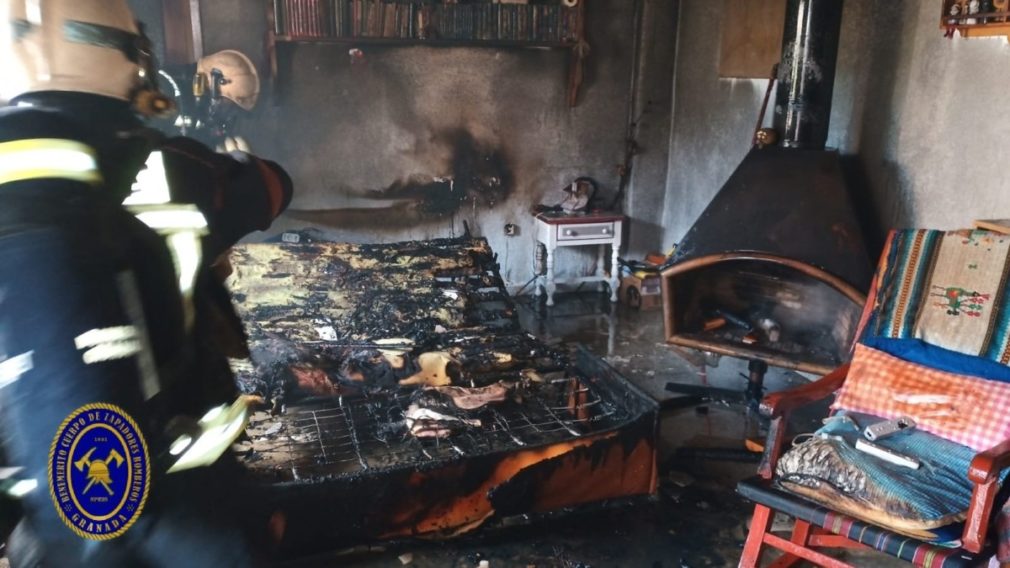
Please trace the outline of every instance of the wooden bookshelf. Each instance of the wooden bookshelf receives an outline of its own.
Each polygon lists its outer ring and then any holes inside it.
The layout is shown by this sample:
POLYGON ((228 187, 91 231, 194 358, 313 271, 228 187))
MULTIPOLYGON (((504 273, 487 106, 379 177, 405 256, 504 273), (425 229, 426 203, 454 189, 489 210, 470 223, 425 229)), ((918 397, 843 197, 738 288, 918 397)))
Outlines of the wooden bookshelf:
POLYGON ((162 0, 162 13, 164 29, 164 60, 159 63, 166 65, 187 65, 203 57, 203 35, 200 14, 200 0, 162 0))
POLYGON ((401 46, 426 45, 440 47, 478 47, 501 48, 540 49, 561 49, 572 48, 576 46, 577 42, 561 42, 510 40, 456 40, 404 38, 354 37, 304 37, 282 36, 277 35, 274 40, 278 43, 304 43, 327 44, 401 46))
POLYGON ((993 6, 999 8, 995 11, 990 11, 982 13, 970 14, 968 8, 971 0, 943 0, 940 27, 950 33, 955 31, 965 38, 1002 36, 1010 38, 1010 3, 1006 0, 993 0, 993 6), (951 14, 951 9, 957 6, 957 15, 951 14))
POLYGON ((577 0, 573 6, 562 0, 536 0, 532 3, 500 3, 496 0, 473 0, 463 3, 451 0, 267 0, 268 33, 267 46, 274 94, 282 89, 280 53, 300 44, 388 47, 427 46, 445 48, 475 48, 541 50, 570 50, 572 59, 568 79, 568 104, 575 107, 581 87, 583 68, 589 50, 585 40, 585 5, 588 0, 577 0))

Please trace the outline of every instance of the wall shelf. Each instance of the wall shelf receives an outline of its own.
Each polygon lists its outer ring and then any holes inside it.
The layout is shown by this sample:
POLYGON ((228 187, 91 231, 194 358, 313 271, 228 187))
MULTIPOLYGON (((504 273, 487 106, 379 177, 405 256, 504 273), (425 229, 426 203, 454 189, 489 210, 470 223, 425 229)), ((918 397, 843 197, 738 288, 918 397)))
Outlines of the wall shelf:
POLYGON ((589 50, 585 37, 585 0, 576 0, 574 6, 560 0, 540 0, 535 3, 503 3, 487 0, 462 4, 449 0, 275 0, 267 0, 268 30, 266 44, 274 95, 279 93, 285 82, 279 77, 284 64, 279 63, 279 53, 300 44, 339 45, 355 47, 402 47, 425 46, 445 48, 481 48, 519 50, 569 50, 571 57, 568 73, 568 105, 576 106, 584 75, 584 66, 589 50))
POLYGON ((941 18, 939 27, 952 37, 956 31, 963 38, 1003 36, 1010 39, 1010 10, 1007 9, 1010 4, 1007 0, 996 0, 991 3, 998 10, 969 14, 970 0, 943 0, 941 18), (956 6, 956 14, 952 13, 956 6))
POLYGON ((408 38, 350 37, 307 37, 275 36, 275 42, 280 43, 330 44, 360 45, 399 46, 469 47, 505 48, 514 49, 569 49, 577 46, 577 42, 543 42, 512 40, 452 40, 408 38))

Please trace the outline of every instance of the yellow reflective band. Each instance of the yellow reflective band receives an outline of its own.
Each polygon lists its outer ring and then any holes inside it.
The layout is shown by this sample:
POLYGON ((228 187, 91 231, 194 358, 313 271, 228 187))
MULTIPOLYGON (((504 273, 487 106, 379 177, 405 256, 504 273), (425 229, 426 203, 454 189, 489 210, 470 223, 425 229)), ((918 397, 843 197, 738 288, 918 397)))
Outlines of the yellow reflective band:
POLYGON ((175 207, 141 210, 135 208, 135 216, 146 225, 158 232, 169 233, 183 231, 190 231, 199 232, 207 228, 207 222, 202 213, 194 207, 175 207))
POLYGON ((19 499, 30 493, 36 489, 38 485, 37 481, 34 479, 27 479, 25 480, 20 480, 14 483, 7 492, 13 499, 19 499))
POLYGON ((177 456, 181 454, 189 447, 193 440, 191 436, 183 434, 172 443, 169 450, 170 455, 177 456))
POLYGON ((134 356, 142 350, 142 346, 138 338, 138 330, 132 326, 121 326, 91 330, 75 338, 75 346, 84 352, 82 356, 84 363, 89 365, 122 359, 134 356))
POLYGON ((136 180, 132 186, 130 195, 124 200, 123 204, 128 207, 143 205, 155 205, 168 204, 172 202, 162 152, 156 151, 151 153, 145 164, 145 168, 138 173, 136 180))
POLYGON ((172 234, 167 237, 167 242, 171 251, 179 279, 180 289, 185 296, 190 296, 192 292, 202 259, 202 244, 197 234, 190 232, 172 234))
POLYGON ((202 260, 202 246, 201 237, 207 234, 208 225, 203 215, 194 205, 180 204, 169 204, 165 205, 133 205, 128 208, 141 221, 164 237, 171 252, 184 302, 186 327, 190 327, 194 320, 194 313, 192 303, 192 292, 202 260))
POLYGON ((37 179, 52 178, 73 180, 96 185, 103 181, 98 168, 94 150, 85 144, 65 139, 32 139, 0 143, 0 184, 37 179))
POLYGON ((124 341, 131 341, 137 338, 138 333, 136 328, 131 325, 126 326, 120 326, 97 329, 93 329, 76 337, 74 341, 77 349, 79 350, 108 343, 114 343, 124 341))
POLYGON ((34 351, 30 351, 21 355, 5 359, 0 361, 0 390, 20 379, 21 376, 33 369, 33 357, 34 351))
POLYGON ((251 405, 259 398, 248 396, 241 396, 232 405, 217 407, 199 421, 200 433, 195 440, 186 434, 175 440, 171 447, 176 451, 169 453, 180 456, 168 470, 169 474, 194 468, 211 465, 225 452, 244 430, 247 424, 251 405))

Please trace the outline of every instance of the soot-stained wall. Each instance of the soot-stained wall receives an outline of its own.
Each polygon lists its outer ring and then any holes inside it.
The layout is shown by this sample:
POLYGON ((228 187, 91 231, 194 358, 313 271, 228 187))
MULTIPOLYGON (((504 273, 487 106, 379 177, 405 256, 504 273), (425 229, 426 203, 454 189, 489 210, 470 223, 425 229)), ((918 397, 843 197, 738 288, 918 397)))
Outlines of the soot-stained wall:
MULTIPOLYGON (((465 220, 476 234, 486 236, 501 257, 503 274, 510 284, 522 284, 532 276, 533 222, 529 210, 535 203, 558 203, 562 186, 581 174, 598 179, 606 203, 618 188, 618 165, 623 161, 635 42, 635 2, 627 0, 593 0, 589 9, 587 35, 592 49, 579 105, 571 110, 565 102, 569 52, 459 48, 362 46, 365 60, 353 65, 346 45, 282 45, 280 93, 266 97, 240 129, 257 153, 279 160, 291 173, 298 190, 289 212, 274 225, 276 230, 313 225, 346 242, 379 242, 460 235, 465 220), (506 222, 520 225, 520 235, 512 238, 503 236, 506 222)), ((233 48, 249 53, 264 70, 263 41, 266 23, 264 3, 257 0, 217 0, 202 3, 205 51, 233 48)), ((596 256, 563 251, 557 265, 563 271, 591 269, 596 256)), ((665 170, 647 184, 653 192, 663 192, 665 170)))
MULTIPOLYGON (((845 4, 828 145, 840 149, 845 159, 855 199, 867 222, 869 242, 880 246, 884 231, 894 227, 962 228, 975 218, 1010 217, 1007 189, 1010 179, 1003 172, 1006 133, 1010 130, 1010 118, 996 110, 1010 88, 1010 45, 1005 38, 945 39, 938 23, 938 2, 914 0, 875 2, 848 0, 845 4)), ((721 2, 681 2, 675 89, 675 104, 664 227, 668 241, 679 240, 746 154, 766 82, 718 79, 718 53, 723 14, 721 2)))
POLYGON ((909 226, 949 229, 967 227, 974 218, 1010 218, 1010 179, 1005 172, 1007 134, 1010 130, 1010 116, 999 111, 1010 89, 1010 45, 1004 37, 961 39, 945 39, 937 21, 938 3, 900 0, 871 18, 895 22, 889 31, 872 41, 861 63, 875 68, 862 96, 866 108, 859 133, 859 152, 868 180, 878 222, 882 227, 909 226))
MULTIPOLYGON (((681 2, 676 64, 675 105, 664 220, 665 239, 676 243, 687 231, 742 160, 751 146, 752 135, 768 83, 765 79, 723 79, 718 76, 722 23, 727 16, 721 2, 688 2, 681 2)), ((888 22, 882 17, 878 21, 869 2, 851 0, 845 3, 828 145, 849 152, 854 152, 864 109, 868 103, 864 98, 869 73, 877 67, 866 60, 873 50, 876 34, 886 35, 879 22, 888 22)), ((773 113, 769 107, 765 124, 770 126, 773 113)))

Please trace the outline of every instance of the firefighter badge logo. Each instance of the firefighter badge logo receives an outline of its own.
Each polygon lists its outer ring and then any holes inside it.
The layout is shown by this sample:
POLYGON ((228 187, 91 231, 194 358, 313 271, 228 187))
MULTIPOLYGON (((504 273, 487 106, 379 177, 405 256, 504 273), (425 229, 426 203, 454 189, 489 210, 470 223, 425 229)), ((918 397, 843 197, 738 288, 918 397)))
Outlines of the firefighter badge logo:
POLYGON ((82 406, 65 419, 58 429, 49 453, 49 477, 50 493, 59 514, 68 527, 81 537, 93 540, 107 540, 121 536, 139 517, 147 499, 150 481, 150 461, 146 443, 137 425, 129 415, 119 407, 107 403, 82 406))

